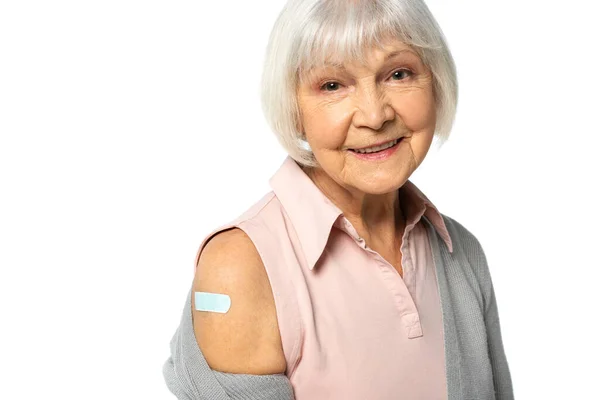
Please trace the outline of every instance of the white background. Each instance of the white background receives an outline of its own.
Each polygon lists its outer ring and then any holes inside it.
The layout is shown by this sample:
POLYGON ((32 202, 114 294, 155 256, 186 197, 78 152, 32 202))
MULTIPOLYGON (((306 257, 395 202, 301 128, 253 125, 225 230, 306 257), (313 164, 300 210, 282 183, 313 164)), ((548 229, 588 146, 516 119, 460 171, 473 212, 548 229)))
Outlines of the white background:
MULTIPOLYGON (((0 346, 0 399, 171 399, 161 371, 193 277, 193 263, 198 244, 212 229, 233 219, 269 191, 268 181, 286 155, 266 126, 259 104, 259 80, 267 37, 284 1, 1 1, 0 5, 0 307, 2 322, 0 346)), ((600 398, 597 381, 600 331, 598 322, 599 216, 598 110, 600 105, 599 14, 593 1, 427 1, 445 34, 457 65, 460 87, 458 113, 451 138, 439 151, 434 143, 423 165, 410 177, 441 211, 462 223, 478 237, 486 252, 497 296, 505 347, 517 399, 600 398)))

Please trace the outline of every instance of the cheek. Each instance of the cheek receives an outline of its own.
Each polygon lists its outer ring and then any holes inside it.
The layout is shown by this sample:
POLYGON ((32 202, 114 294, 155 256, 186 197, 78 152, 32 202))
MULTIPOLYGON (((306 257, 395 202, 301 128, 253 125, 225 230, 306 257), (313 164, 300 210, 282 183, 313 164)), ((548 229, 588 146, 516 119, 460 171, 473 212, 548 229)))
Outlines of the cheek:
POLYGON ((327 149, 337 149, 345 143, 348 129, 348 113, 339 107, 330 107, 326 105, 316 108, 306 113, 305 126, 307 135, 311 140, 315 146, 312 147, 327 149))
POLYGON ((435 102, 433 94, 429 91, 423 90, 419 90, 402 96, 398 101, 397 109, 405 125, 412 131, 426 130, 435 126, 436 111, 435 110, 435 102))

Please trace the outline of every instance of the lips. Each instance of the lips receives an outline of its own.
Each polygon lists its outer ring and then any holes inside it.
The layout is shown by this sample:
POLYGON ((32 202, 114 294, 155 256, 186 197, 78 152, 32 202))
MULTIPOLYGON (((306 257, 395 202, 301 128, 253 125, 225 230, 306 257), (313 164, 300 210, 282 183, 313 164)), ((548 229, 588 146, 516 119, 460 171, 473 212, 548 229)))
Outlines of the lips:
POLYGON ((363 154, 367 153, 376 153, 385 150, 398 144, 403 138, 404 137, 398 138, 389 141, 381 142, 375 145, 365 147, 357 148, 350 148, 349 150, 354 152, 363 154))

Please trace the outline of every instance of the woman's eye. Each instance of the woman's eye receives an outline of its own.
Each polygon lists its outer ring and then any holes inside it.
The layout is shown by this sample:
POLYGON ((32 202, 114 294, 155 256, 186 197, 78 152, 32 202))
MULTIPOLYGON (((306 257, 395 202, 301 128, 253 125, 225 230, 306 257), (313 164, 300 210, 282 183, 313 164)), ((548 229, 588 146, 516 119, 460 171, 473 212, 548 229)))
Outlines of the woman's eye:
MULTIPOLYGON (((395 71, 392 76, 393 79, 399 81, 404 80, 408 77, 412 75, 412 71, 405 69, 402 69, 395 71)), ((330 81, 323 84, 320 88, 320 90, 328 91, 329 92, 335 91, 340 88, 339 87, 339 83, 334 81, 330 81)))
POLYGON ((339 88, 338 87, 339 83, 335 82, 328 82, 321 86, 321 90, 330 91, 334 91, 339 88))
POLYGON ((411 71, 403 69, 402 69, 394 72, 392 76, 394 78, 401 78, 399 79, 395 79, 398 80, 403 80, 402 77, 403 73, 409 76, 413 73, 411 71))

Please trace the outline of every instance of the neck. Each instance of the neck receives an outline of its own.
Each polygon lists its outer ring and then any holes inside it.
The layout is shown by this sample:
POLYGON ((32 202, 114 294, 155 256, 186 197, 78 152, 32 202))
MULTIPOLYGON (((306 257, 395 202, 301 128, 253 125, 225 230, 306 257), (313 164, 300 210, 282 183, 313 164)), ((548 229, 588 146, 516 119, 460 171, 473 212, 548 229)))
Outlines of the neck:
POLYGON ((349 221, 360 236, 373 245, 397 247, 401 240, 405 225, 405 217, 400 203, 399 190, 381 194, 371 194, 362 192, 353 188, 349 188, 341 185, 334 180, 324 171, 320 168, 303 167, 302 168, 307 175, 321 191, 327 197, 343 212, 345 218, 349 221))

